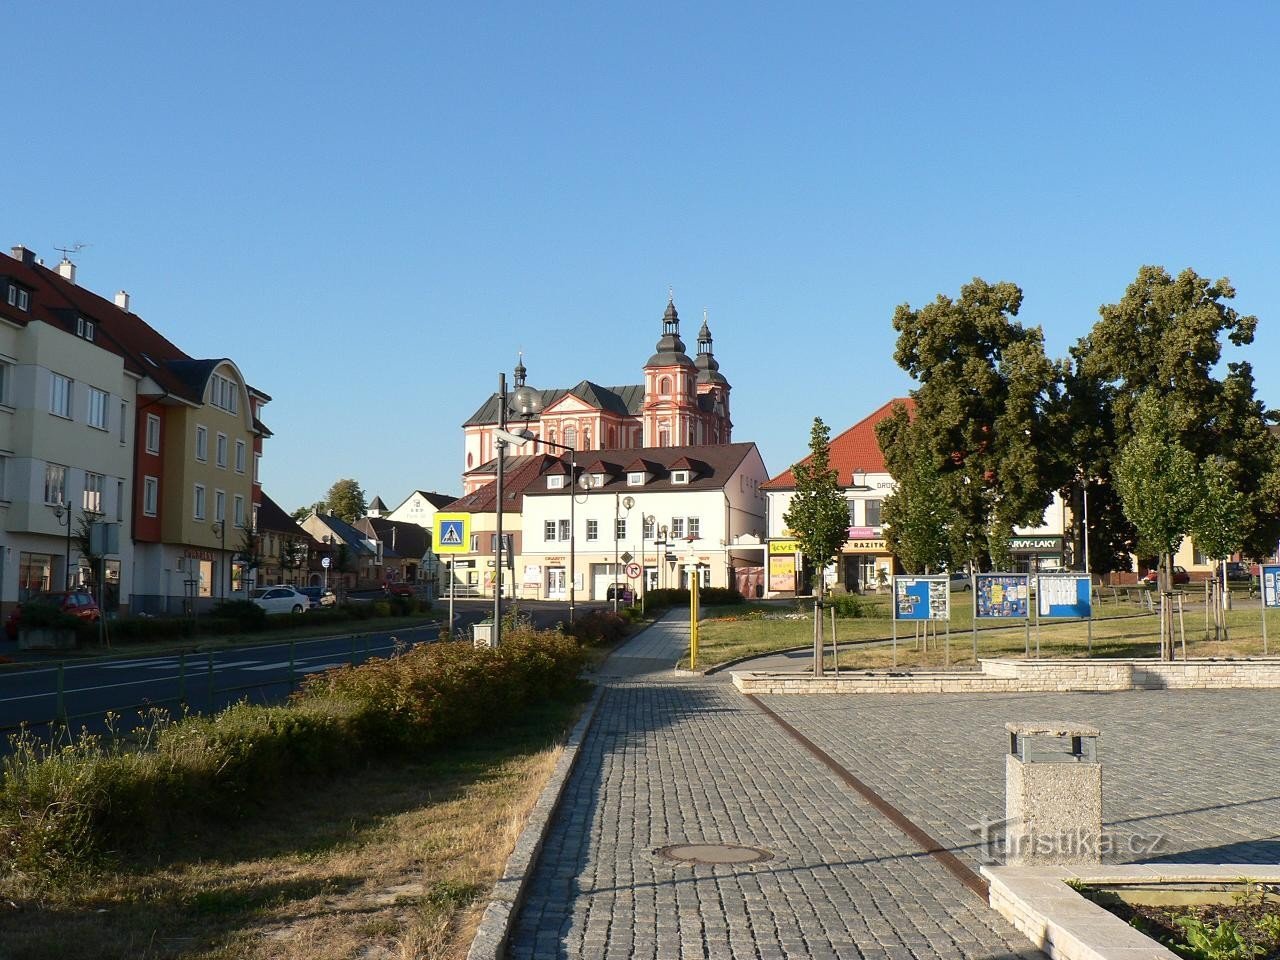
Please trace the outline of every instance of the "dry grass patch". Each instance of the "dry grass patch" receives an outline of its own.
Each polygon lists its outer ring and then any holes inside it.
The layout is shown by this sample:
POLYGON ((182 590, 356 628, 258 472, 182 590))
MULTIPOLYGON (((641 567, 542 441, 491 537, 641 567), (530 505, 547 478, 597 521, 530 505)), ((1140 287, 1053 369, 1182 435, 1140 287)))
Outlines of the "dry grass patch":
POLYGON ((431 761, 373 765, 350 776, 299 791, 234 823, 192 822, 178 844, 140 854, 108 873, 84 874, 42 891, 37 900, 15 885, 0 890, 0 957, 93 960, 110 957, 278 960, 463 958, 489 891, 560 751, 547 742, 559 739, 578 708, 557 705, 505 740, 488 740, 431 761))

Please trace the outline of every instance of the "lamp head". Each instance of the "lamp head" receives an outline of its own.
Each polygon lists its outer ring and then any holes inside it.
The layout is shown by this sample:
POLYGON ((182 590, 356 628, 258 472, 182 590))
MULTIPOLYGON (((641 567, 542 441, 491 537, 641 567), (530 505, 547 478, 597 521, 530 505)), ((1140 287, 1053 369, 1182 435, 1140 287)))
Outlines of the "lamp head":
POLYGON ((543 410, 543 405, 540 392, 525 385, 520 385, 512 392, 508 400, 508 409, 522 419, 528 420, 543 410))

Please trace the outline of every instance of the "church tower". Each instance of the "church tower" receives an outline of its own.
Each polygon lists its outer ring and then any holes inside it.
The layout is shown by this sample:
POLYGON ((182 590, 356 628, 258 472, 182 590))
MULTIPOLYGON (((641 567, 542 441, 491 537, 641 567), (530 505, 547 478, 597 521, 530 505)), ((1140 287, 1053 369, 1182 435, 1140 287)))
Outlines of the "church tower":
POLYGON ((698 443, 700 422, 696 377, 699 371, 687 353, 679 334, 679 319, 672 296, 669 300, 663 318, 662 334, 656 346, 656 351, 644 365, 643 445, 647 447, 683 446, 698 443))
POLYGON ((699 332, 697 354, 695 359, 697 391, 703 416, 703 436, 700 442, 711 444, 726 444, 731 442, 732 423, 729 408, 730 384, 719 370, 719 365, 714 356, 712 346, 713 342, 705 312, 703 322, 699 332))

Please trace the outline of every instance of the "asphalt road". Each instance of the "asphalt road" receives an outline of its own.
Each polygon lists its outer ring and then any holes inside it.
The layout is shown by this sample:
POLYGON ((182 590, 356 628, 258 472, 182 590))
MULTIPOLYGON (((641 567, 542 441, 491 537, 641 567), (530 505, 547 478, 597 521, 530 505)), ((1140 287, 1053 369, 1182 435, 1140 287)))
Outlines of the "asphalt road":
MULTIPOLYGON (((25 667, 0 670, 0 735, 17 730, 24 723, 34 729, 44 728, 62 716, 73 729, 103 730, 107 712, 120 714, 122 726, 133 727, 140 711, 157 706, 177 713, 185 706, 196 713, 217 710, 240 700, 261 703, 281 702, 306 674, 393 653, 397 645, 436 641, 447 614, 447 601, 433 611, 440 620, 417 627, 364 635, 348 635, 227 649, 212 653, 191 653, 156 656, 54 660, 45 656, 25 667)), ((492 613, 492 601, 455 601, 455 630, 466 637, 472 625, 492 613)), ((538 627, 551 627, 567 613, 562 604, 521 603, 521 609, 538 627)), ((580 604, 579 610, 605 606, 580 604)))

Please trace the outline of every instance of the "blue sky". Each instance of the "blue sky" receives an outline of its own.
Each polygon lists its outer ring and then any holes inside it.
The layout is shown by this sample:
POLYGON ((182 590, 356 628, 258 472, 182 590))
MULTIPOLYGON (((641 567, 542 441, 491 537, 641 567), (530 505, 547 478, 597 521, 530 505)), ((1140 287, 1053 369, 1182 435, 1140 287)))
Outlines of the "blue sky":
POLYGON ((1280 407, 1280 277, 1278 258, 1276 4, 985 4, 629 5, 241 3, 59 3, 7 7, 4 248, 22 242, 55 264, 55 247, 80 242, 78 281, 103 295, 129 289, 136 310, 193 356, 232 356, 252 383, 270 394, 264 488, 287 509, 319 499, 336 478, 352 477, 393 506, 416 487, 460 492, 462 425, 524 349, 533 385, 638 383, 672 286, 690 350, 706 308, 722 370, 731 381, 735 439, 756 441, 773 474, 804 454, 813 415, 840 430, 912 384, 893 363, 893 307, 955 292, 973 276, 1017 282, 1026 293, 1021 321, 1044 327, 1051 355, 1062 355, 1147 262, 1233 279, 1237 309, 1261 318, 1251 358, 1264 402, 1280 407))

